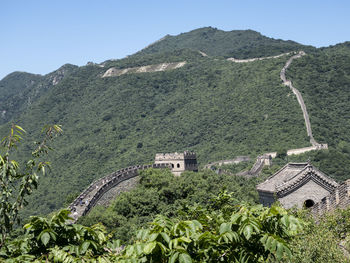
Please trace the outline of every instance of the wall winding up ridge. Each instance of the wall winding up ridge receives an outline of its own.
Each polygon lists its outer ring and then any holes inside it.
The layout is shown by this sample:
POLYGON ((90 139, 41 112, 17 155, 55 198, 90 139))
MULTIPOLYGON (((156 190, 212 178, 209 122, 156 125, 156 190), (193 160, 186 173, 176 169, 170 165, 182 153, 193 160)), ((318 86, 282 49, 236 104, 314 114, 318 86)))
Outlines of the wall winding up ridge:
POLYGON ((285 74, 286 71, 291 64, 293 60, 301 57, 307 54, 303 51, 299 51, 298 53, 290 58, 282 69, 280 73, 280 77, 284 85, 288 86, 296 96, 299 104, 300 104, 303 114, 307 131, 307 135, 308 135, 310 139, 310 143, 314 146, 320 145, 320 144, 316 142, 313 136, 310 122, 308 113, 304 101, 300 92, 294 87, 293 86, 291 80, 287 80, 285 74))
MULTIPOLYGON (((300 92, 293 86, 291 80, 287 80, 285 75, 286 71, 289 67, 294 59, 300 58, 306 54, 303 50, 298 52, 293 52, 283 53, 279 55, 266 57, 246 59, 242 59, 228 58, 227 60, 237 63, 245 63, 263 60, 270 59, 278 58, 284 56, 295 54, 291 57, 290 57, 282 69, 280 73, 280 77, 284 85, 289 87, 296 96, 299 104, 302 110, 308 136, 309 136, 311 145, 313 146, 301 148, 295 149, 291 149, 287 151, 287 155, 300 154, 304 153, 309 151, 316 150, 328 149, 328 145, 318 143, 314 138, 312 132, 311 125, 305 103, 300 92)), ((273 152, 267 153, 257 157, 256 161, 253 166, 249 171, 245 171, 237 174, 237 175, 242 176, 258 176, 262 170, 263 166, 267 164, 267 162, 265 162, 266 156, 270 156, 274 159, 277 155, 277 152, 273 152)), ((247 160, 238 160, 237 158, 230 160, 223 160, 209 163, 203 168, 210 169, 214 165, 229 164, 242 162, 247 160)))

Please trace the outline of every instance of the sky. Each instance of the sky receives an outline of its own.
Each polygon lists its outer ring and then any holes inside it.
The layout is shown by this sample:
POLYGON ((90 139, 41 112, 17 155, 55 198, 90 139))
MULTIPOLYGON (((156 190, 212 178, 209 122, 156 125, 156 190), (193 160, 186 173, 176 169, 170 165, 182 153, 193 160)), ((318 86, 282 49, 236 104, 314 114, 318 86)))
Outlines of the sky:
POLYGON ((134 53, 151 43, 161 38, 167 34, 175 35, 201 27, 210 26, 227 31, 233 30, 250 29, 257 31, 266 36, 286 40, 293 40, 300 43, 320 47, 332 45, 350 40, 350 0, 295 0, 291 1, 261 0, 210 0, 171 0, 149 0, 145 1, 125 0, 0 0, 0 79, 14 71, 24 71, 37 74, 46 74, 55 70, 64 64, 69 63, 81 66, 90 61, 100 63, 109 59, 118 59, 134 53))

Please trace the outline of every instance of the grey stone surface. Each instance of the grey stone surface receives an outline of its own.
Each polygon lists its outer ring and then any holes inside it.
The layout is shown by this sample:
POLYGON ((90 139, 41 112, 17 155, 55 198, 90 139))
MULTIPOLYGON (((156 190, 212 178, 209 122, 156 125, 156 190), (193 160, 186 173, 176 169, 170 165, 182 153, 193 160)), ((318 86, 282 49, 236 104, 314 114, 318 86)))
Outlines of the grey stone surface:
POLYGON ((332 193, 339 187, 339 184, 311 165, 307 163, 289 163, 273 175, 263 182, 256 186, 259 194, 260 202, 264 205, 269 206, 276 200, 280 201, 285 208, 290 208, 295 206, 300 208, 304 205, 306 200, 310 201, 313 204, 320 202, 323 198, 332 193))
POLYGON ((140 177, 138 176, 131 178, 122 182, 116 186, 112 188, 108 191, 98 200, 97 205, 101 205, 108 206, 120 193, 129 191, 133 189, 139 183, 140 177))

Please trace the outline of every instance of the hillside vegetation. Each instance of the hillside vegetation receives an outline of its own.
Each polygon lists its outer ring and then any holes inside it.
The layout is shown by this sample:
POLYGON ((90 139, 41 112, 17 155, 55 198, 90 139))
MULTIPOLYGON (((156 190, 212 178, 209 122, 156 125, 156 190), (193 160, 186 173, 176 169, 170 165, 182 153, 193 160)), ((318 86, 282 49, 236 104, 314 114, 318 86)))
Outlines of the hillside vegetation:
POLYGON ((287 41, 266 37, 255 31, 251 30, 242 30, 224 31, 209 27, 201 28, 175 36, 168 35, 137 53, 133 56, 142 56, 146 54, 150 54, 163 52, 167 52, 184 48, 194 50, 199 50, 210 56, 229 57, 233 57, 241 59, 250 58, 270 56, 301 49, 308 50, 313 50, 313 47, 307 46, 307 47, 293 41, 287 41))
MULTIPOLYGON (((289 41, 273 40, 253 31, 238 31, 226 32, 210 28, 203 28, 173 37, 168 37, 132 56, 119 60, 109 60, 99 65, 93 64, 81 67, 68 66, 65 74, 54 72, 44 76, 30 75, 26 73, 15 73, 0 81, 1 92, 7 96, 1 96, 1 110, 6 110, 6 117, 0 127, 0 133, 5 135, 11 122, 17 122, 29 132, 27 142, 36 137, 35 131, 44 124, 57 123, 62 125, 65 134, 57 139, 52 160, 52 173, 41 180, 38 192, 33 196, 26 214, 45 214, 62 206, 68 197, 69 201, 94 180, 114 171, 132 165, 153 162, 155 153, 191 150, 197 152, 200 165, 212 161, 232 158, 238 155, 250 155, 253 159, 260 153, 309 146, 300 105, 288 87, 282 85, 279 74, 288 57, 245 63, 234 63, 223 59, 231 56, 240 58, 275 55, 283 52, 302 49, 312 53, 292 63, 289 77, 304 96, 317 141, 329 143, 333 147, 328 153, 335 161, 330 162, 330 170, 337 172, 336 177, 343 179, 347 178, 350 165, 347 160, 349 129, 341 127, 347 116, 341 106, 335 113, 331 103, 324 103, 319 107, 309 99, 318 100, 319 93, 307 92, 306 82, 317 83, 319 76, 302 67, 318 68, 313 64, 327 62, 328 68, 337 68, 340 61, 345 72, 349 73, 344 60, 326 60, 328 52, 349 55, 348 49, 342 45, 318 50, 289 41), (164 72, 127 74, 118 77, 100 78, 110 67, 125 68, 177 61, 188 61, 184 67, 164 72), (318 114, 335 114, 342 115, 340 119, 333 118, 327 125, 327 136, 323 136, 322 127, 315 120, 319 119, 318 114), (308 59, 315 59, 321 56, 320 62, 314 61, 310 64, 308 59), (198 49, 211 56, 200 55, 198 49), (24 103, 30 99, 32 103, 24 103)), ((348 95, 345 88, 350 79, 344 76, 341 93, 333 92, 327 82, 323 87, 334 100, 345 100, 348 95)), ((23 150, 29 149, 29 145, 24 145, 23 150)), ((18 152, 19 159, 25 154, 18 152)))

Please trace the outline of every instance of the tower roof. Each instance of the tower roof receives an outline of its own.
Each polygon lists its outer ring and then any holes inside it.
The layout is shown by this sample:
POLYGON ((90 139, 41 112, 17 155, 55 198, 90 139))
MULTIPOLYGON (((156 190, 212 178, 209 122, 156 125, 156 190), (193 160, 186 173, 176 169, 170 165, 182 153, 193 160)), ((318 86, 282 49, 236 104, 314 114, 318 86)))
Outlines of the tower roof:
POLYGON ((318 184, 323 186, 326 190, 332 191, 339 185, 336 181, 330 178, 320 171, 308 163, 289 163, 286 165, 273 175, 263 182, 256 186, 258 191, 266 192, 275 193, 279 196, 283 196, 300 187, 310 180, 314 181, 318 184))

